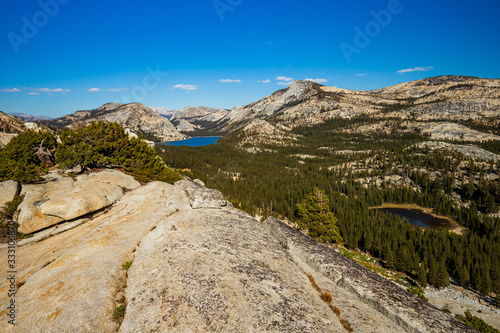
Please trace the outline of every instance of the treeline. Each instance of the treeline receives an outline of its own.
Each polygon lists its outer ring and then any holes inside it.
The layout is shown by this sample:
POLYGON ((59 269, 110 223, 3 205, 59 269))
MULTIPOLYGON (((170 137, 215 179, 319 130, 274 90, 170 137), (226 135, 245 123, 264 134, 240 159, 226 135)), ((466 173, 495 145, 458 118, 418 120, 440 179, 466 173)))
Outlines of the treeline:
POLYGON ((497 210, 500 203, 499 180, 487 180, 486 175, 490 172, 498 174, 498 165, 494 163, 474 163, 461 155, 408 147, 427 138, 415 133, 407 134, 401 133, 377 134, 378 141, 367 135, 342 133, 338 131, 354 125, 346 120, 334 120, 316 127, 296 129, 296 133, 304 136, 297 145, 284 147, 262 145, 260 153, 249 153, 241 149, 235 149, 240 133, 233 134, 220 140, 218 144, 203 147, 165 146, 156 148, 168 164, 195 178, 200 178, 209 186, 221 190, 230 200, 238 202, 244 210, 252 214, 270 214, 295 221, 298 217, 296 207, 316 187, 321 188, 330 199, 330 207, 338 219, 338 226, 347 247, 363 250, 380 259, 386 267, 405 272, 424 285, 428 283, 438 287, 448 285, 450 275, 462 286, 471 286, 485 294, 492 291, 500 292, 500 221, 484 214, 497 210), (452 217, 469 230, 462 236, 442 230, 422 230, 397 217, 367 208, 384 202, 411 203, 433 208, 437 212, 452 217), (413 185, 396 185, 384 179, 392 174, 412 180, 413 185), (359 178, 376 176, 383 180, 380 187, 360 184, 359 178), (336 154, 335 150, 356 149, 352 154, 336 154), (314 155, 318 158, 296 158, 295 154, 314 155), (457 197, 463 196, 463 203, 457 197))
POLYGON ((48 172, 49 168, 55 165, 61 168, 71 168, 79 165, 83 168, 89 170, 108 167, 115 168, 122 168, 142 181, 159 180, 172 183, 182 178, 177 173, 165 166, 163 160, 157 156, 155 151, 142 140, 137 138, 130 138, 123 128, 118 123, 92 122, 89 126, 62 132, 57 143, 55 133, 48 130, 42 131, 29 130, 13 138, 0 152, 0 181, 7 180, 14 180, 24 183, 32 183, 38 181, 48 172))

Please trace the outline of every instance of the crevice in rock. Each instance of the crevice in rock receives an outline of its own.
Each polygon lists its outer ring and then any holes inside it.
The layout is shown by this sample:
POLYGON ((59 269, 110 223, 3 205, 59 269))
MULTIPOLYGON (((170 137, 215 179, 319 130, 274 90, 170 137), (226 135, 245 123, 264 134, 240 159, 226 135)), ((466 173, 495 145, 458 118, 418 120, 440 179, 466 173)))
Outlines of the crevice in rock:
MULTIPOLYGON (((17 242, 17 246, 21 247, 29 245, 40 242, 53 236, 57 235, 75 228, 81 225, 89 222, 93 220, 102 215, 106 214, 113 206, 108 206, 101 209, 85 215, 76 218, 71 220, 62 221, 56 224, 27 235, 23 235, 26 237, 17 242)), ((0 249, 8 246, 5 244, 0 245, 0 249)))
POLYGON ((135 253, 139 246, 140 242, 134 249, 127 257, 126 261, 119 268, 118 274, 116 282, 116 290, 114 294, 115 307, 111 316, 112 320, 116 323, 116 331, 118 331, 124 319, 126 312, 127 301, 126 296, 125 289, 127 288, 128 270, 133 264, 135 257, 135 253))

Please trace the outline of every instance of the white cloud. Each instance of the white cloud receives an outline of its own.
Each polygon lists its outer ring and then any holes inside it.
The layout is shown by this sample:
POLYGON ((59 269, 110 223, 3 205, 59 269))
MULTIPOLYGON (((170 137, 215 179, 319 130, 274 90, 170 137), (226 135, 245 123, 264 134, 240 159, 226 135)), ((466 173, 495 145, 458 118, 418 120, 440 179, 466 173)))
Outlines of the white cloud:
POLYGON ((175 89, 176 87, 177 89, 190 90, 196 90, 199 88, 195 85, 178 84, 172 87, 175 89))
POLYGON ((37 92, 31 92, 27 94, 31 95, 39 95, 39 93, 37 92))
POLYGON ((277 79, 276 80, 284 81, 288 82, 293 81, 293 78, 289 78, 284 76, 279 76, 275 78, 277 79))
POLYGON ((14 89, 1 89, 2 92, 21 92, 21 90, 17 88, 12 88, 14 89))
POLYGON ((232 80, 234 79, 222 79, 218 81, 221 83, 242 83, 242 81, 238 79, 232 80))
POLYGON ((261 80, 263 81, 258 80, 257 82, 264 83, 268 83, 272 80, 268 79, 265 79, 267 80, 261 80))
POLYGON ((56 89, 44 88, 39 88, 38 91, 41 92, 67 92, 71 91, 70 89, 54 88, 56 89))
POLYGON ((310 81, 318 83, 326 83, 327 81, 327 79, 319 78, 314 79, 310 78, 306 78, 305 81, 310 81))
POLYGON ((287 86, 293 84, 293 81, 290 81, 286 82, 279 82, 276 84, 281 85, 285 85, 287 86))
POLYGON ((92 88, 88 89, 88 92, 98 92, 101 90, 98 88, 92 88))
POLYGON ((426 71, 430 71, 434 69, 434 67, 432 66, 429 66, 425 67, 418 67, 410 68, 399 70, 396 72, 400 74, 417 71, 421 71, 425 72, 426 71))
POLYGON ((356 75, 360 77, 369 75, 366 73, 357 73, 356 75))

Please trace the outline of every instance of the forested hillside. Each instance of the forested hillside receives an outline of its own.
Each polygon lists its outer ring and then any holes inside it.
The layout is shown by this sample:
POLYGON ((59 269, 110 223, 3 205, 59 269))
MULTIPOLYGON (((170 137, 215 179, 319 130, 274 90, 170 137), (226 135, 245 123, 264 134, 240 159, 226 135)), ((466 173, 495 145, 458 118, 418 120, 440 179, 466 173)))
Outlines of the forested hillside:
MULTIPOLYGON (((330 199, 330 208, 338 220, 339 229, 347 247, 365 251, 378 258, 384 266, 404 272, 416 279, 421 285, 448 286, 450 276, 463 286, 470 286, 486 294, 500 291, 500 222, 498 215, 500 201, 499 160, 475 160, 455 151, 429 148, 421 143, 429 139, 427 135, 412 131, 395 131, 371 133, 347 132, 348 127, 369 124, 372 120, 366 116, 352 119, 332 119, 320 125, 296 128, 288 135, 296 137, 285 145, 247 143, 248 133, 240 130, 227 135, 216 144, 203 147, 186 147, 158 146, 157 150, 168 164, 190 177, 202 179, 208 186, 219 189, 233 202, 252 214, 273 215, 295 222, 298 218, 297 205, 316 187, 323 190, 330 199), (397 217, 369 208, 386 202, 416 204, 452 218, 467 230, 461 235, 444 230, 420 229, 397 217)), ((481 142, 481 148, 499 147, 499 142, 481 142)))

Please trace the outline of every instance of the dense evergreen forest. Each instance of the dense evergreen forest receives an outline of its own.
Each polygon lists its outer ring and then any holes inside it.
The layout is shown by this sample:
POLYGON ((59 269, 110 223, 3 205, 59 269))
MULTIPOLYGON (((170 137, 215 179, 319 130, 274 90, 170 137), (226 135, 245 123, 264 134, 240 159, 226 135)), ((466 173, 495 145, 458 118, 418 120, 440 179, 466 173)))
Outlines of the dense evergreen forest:
POLYGON ((288 145, 260 144, 256 146, 241 143, 247 134, 241 131, 228 134, 216 144, 203 147, 169 146, 157 146, 157 151, 167 164, 189 177, 202 179, 208 186, 221 190, 232 202, 253 215, 272 215, 297 223, 300 213, 296 207, 317 187, 329 197, 330 209, 338 220, 338 226, 346 247, 362 250, 380 259, 386 267, 407 273, 424 287, 428 284, 438 287, 449 285, 451 276, 461 286, 469 286, 485 294, 500 292, 500 219, 493 217, 500 207, 499 164, 492 161, 475 161, 460 154, 417 147, 415 144, 429 139, 417 132, 393 131, 389 133, 364 134, 338 130, 372 120, 361 117, 354 120, 335 119, 313 127, 296 128, 293 132, 299 139, 288 145), (369 208, 387 202, 416 204, 452 218, 468 230, 461 235, 444 230, 429 229, 423 230, 413 226, 406 220, 369 208))

